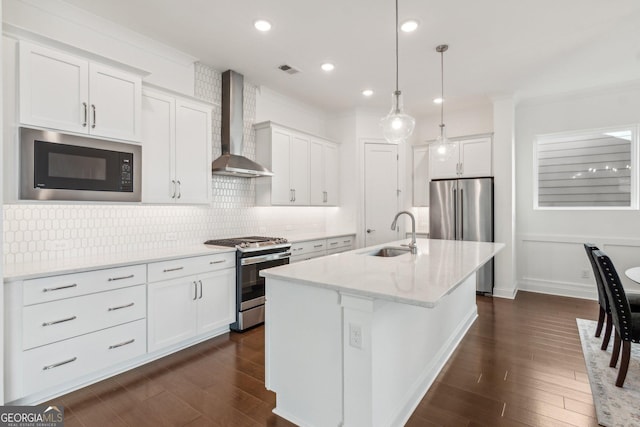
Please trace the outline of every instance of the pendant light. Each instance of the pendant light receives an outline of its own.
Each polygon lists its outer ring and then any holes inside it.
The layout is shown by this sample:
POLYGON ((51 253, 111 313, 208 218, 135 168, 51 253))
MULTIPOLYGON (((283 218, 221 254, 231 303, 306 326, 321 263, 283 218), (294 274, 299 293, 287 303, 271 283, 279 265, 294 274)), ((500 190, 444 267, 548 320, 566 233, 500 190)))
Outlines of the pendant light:
POLYGON ((395 37, 396 69, 396 87, 395 91, 392 95, 392 106, 390 111, 387 116, 383 117, 380 121, 384 136, 387 141, 391 143, 397 144, 405 140, 412 134, 415 124, 414 118, 404 113, 403 108, 402 95, 398 85, 399 80, 398 76, 399 72, 398 37, 399 30, 398 15, 398 0, 395 0, 395 27, 396 33, 395 37))
POLYGON ((436 47, 436 51, 441 54, 441 111, 440 134, 437 138, 434 144, 436 145, 435 155, 436 159, 443 162, 449 159, 455 149, 455 144, 449 141, 446 135, 445 126, 443 117, 444 99, 444 73, 443 58, 444 54, 448 49, 448 45, 444 44, 436 47))

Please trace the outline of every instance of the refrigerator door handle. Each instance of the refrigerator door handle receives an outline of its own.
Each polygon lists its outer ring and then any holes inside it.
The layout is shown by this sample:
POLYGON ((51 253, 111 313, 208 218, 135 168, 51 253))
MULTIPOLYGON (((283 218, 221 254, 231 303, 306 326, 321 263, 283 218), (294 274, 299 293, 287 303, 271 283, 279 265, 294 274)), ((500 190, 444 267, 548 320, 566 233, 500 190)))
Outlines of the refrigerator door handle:
POLYGON ((458 240, 457 227, 458 223, 457 206, 457 191, 455 187, 453 189, 453 201, 454 207, 453 205, 454 219, 453 223, 454 227, 454 240, 458 240))
POLYGON ((462 188, 458 191, 460 191, 460 234, 459 238, 460 240, 464 240, 464 203, 463 190, 462 188))

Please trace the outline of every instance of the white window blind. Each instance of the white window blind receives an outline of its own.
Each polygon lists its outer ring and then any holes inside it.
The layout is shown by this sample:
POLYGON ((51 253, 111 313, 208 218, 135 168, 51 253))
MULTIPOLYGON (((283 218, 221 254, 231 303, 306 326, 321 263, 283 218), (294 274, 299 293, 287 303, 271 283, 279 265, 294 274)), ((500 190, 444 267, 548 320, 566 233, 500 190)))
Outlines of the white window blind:
POLYGON ((636 199, 633 194, 635 190, 634 179, 636 166, 634 157, 636 132, 630 128, 612 130, 583 132, 558 136, 540 136, 537 141, 537 207, 542 208, 633 208, 636 199))

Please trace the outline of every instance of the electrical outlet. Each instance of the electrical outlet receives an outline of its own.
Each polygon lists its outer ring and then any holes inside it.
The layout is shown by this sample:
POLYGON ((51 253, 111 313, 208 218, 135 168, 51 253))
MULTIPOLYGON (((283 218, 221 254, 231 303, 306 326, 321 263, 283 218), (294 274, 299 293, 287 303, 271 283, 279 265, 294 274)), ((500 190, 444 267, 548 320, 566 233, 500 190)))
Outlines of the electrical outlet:
POLYGON ((582 270, 581 275, 582 278, 587 279, 589 278, 589 271, 587 270, 582 270))
POLYGON ((362 344, 363 346, 362 339, 363 341, 362 333, 362 329, 361 325, 357 324, 349 323, 349 344, 353 347, 362 349, 362 344))

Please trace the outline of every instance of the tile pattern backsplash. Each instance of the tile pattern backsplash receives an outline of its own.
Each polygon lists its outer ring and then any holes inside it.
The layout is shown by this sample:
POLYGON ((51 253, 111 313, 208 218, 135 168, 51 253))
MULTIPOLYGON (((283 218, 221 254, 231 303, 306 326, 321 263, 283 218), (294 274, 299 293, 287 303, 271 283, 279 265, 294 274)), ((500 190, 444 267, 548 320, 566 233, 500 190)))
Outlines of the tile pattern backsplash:
MULTIPOLYGON (((142 251, 184 246, 200 243, 210 238, 256 234, 287 235, 304 232, 323 232, 326 228, 327 218, 334 217, 336 208, 287 207, 255 207, 255 180, 217 176, 212 179, 212 204, 207 206, 76 204, 25 203, 5 205, 3 209, 4 232, 3 255, 5 264, 142 251)), ((221 111, 221 73, 203 64, 195 64, 195 96, 214 104, 213 113, 212 145, 214 158, 220 155, 221 111)), ((256 115, 256 87, 245 82, 244 93, 244 140, 243 155, 255 159, 255 134, 251 129, 256 115)))

